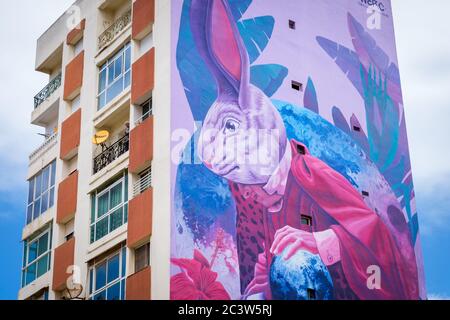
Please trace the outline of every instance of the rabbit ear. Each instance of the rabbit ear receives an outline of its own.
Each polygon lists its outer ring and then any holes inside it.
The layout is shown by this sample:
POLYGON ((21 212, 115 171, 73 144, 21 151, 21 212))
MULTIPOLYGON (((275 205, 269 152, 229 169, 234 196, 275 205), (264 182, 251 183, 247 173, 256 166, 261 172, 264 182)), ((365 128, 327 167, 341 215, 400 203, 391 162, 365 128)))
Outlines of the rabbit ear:
POLYGON ((192 0, 191 7, 191 25, 193 34, 200 52, 217 80, 219 87, 219 94, 228 93, 232 90, 239 98, 241 106, 247 105, 245 97, 248 91, 249 81, 249 60, 247 52, 235 23, 227 0, 192 0))

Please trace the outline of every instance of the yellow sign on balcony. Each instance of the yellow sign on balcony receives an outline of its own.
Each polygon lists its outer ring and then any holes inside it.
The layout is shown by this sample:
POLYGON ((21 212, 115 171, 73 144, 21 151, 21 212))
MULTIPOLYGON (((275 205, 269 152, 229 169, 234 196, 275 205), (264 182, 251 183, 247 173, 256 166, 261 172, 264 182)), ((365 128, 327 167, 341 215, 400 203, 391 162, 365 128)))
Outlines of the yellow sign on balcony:
POLYGON ((105 130, 103 130, 98 132, 92 137, 93 144, 99 145, 103 143, 108 140, 109 136, 110 136, 109 131, 105 130))

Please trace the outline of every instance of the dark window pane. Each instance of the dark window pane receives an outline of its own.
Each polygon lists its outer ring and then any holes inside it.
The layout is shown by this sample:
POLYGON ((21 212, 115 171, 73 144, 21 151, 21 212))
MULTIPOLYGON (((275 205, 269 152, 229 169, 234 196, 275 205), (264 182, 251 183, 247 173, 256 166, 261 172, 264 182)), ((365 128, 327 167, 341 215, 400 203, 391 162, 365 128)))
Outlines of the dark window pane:
POLYGON ((45 168, 42 174, 42 192, 46 192, 44 191, 48 190, 50 181, 50 166, 49 166, 45 168))
POLYGON ((98 198, 98 207, 97 218, 99 218, 101 217, 108 212, 109 208, 108 204, 109 200, 109 194, 108 192, 98 198))
POLYGON ((27 285, 34 281, 36 278, 36 264, 31 264, 26 270, 25 281, 25 285, 27 285))
POLYGON ((50 208, 53 207, 54 203, 54 189, 56 188, 52 187, 50 190, 50 194, 49 205, 48 207, 50 208))
POLYGON ((122 57, 121 57, 116 60, 115 61, 115 78, 119 77, 122 73, 122 57))
POLYGON ((34 199, 34 184, 35 180, 33 179, 32 178, 29 182, 29 189, 28 200, 28 204, 32 203, 34 199))
POLYGON ((110 190, 110 208, 112 209, 116 207, 120 204, 122 203, 122 183, 120 183, 118 184, 110 190))
POLYGON ((137 272, 145 268, 145 267, 149 266, 149 243, 145 245, 140 247, 141 248, 136 249, 135 256, 135 272, 137 272))
POLYGON ((125 74, 124 79, 124 89, 129 87, 129 86, 131 82, 131 71, 129 71, 125 74))
POLYGON ((36 200, 34 204, 34 208, 33 219, 37 219, 39 216, 41 212, 40 209, 41 211, 41 200, 40 198, 36 200))
POLYGON ((105 90, 106 86, 106 76, 107 70, 106 68, 102 70, 99 75, 99 90, 98 92, 100 93, 105 90))
POLYGON ((119 258, 119 254, 117 254, 117 255, 110 259, 109 258, 108 265, 108 274, 107 278, 109 284, 110 283, 119 278, 119 269, 120 263, 119 258))
POLYGON ((50 186, 54 186, 55 185, 56 175, 56 162, 54 161, 51 165, 51 181, 50 186))
POLYGON ((127 281, 123 280, 121 282, 121 300, 125 300, 126 283, 126 282, 127 281))
POLYGON ((108 85, 111 85, 113 83, 114 79, 114 62, 112 62, 108 67, 108 85))
POLYGON ((130 69, 131 65, 131 48, 130 46, 126 48, 125 55, 125 71, 128 71, 130 69))
POLYGON ((49 238, 49 234, 47 233, 41 237, 39 238, 38 243, 38 256, 42 255, 43 254, 48 251, 49 238))
POLYGON ((49 194, 50 193, 46 192, 42 195, 41 202, 41 213, 45 213, 43 212, 47 211, 48 207, 48 198, 49 194))
POLYGON ((106 104, 106 91, 99 96, 98 106, 98 110, 102 109, 106 104))
POLYGON ((95 225, 92 225, 90 229, 90 243, 96 242, 95 241, 95 225))
POLYGON ((120 292, 120 282, 112 286, 107 289, 107 300, 119 300, 121 299, 120 292))
POLYGON ((35 241, 29 245, 28 250, 28 264, 29 264, 36 260, 37 256, 38 247, 38 243, 39 242, 35 241))
POLYGON ((96 272, 95 286, 95 290, 98 290, 106 286, 106 262, 104 262, 96 267, 95 274, 96 272))
POLYGON ((125 277, 126 273, 126 252, 127 248, 125 247, 123 247, 122 250, 122 255, 121 259, 122 263, 122 272, 121 276, 124 277, 125 277))
POLYGON ((33 204, 30 204, 27 209, 27 224, 31 223, 33 219, 33 204))
POLYGON ((93 289, 93 269, 90 269, 89 272, 89 293, 91 296, 93 289))
POLYGON ((110 228, 109 232, 111 232, 115 230, 121 226, 122 224, 123 226, 123 206, 115 211, 110 215, 110 228))
POLYGON ((38 260, 37 265, 37 277, 39 277, 46 273, 48 271, 49 255, 45 255, 45 256, 38 260))
POLYGON ((114 99, 116 97, 123 91, 123 87, 122 78, 120 77, 108 88, 107 92, 106 101, 107 103, 114 99))
POLYGON ((105 217, 105 218, 100 221, 96 224, 96 235, 95 240, 98 240, 102 238, 106 235, 108 234, 108 216, 105 217))
POLYGON ((40 196, 42 191, 41 187, 42 181, 42 175, 40 174, 36 177, 35 192, 35 199, 40 196))

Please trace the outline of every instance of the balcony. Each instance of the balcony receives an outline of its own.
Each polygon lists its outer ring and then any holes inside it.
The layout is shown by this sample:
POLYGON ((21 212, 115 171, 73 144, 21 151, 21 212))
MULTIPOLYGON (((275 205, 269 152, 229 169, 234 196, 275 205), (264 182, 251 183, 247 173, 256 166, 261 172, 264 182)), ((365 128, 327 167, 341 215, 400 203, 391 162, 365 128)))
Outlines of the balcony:
POLYGON ((93 169, 95 175, 97 173, 106 167, 117 159, 122 155, 129 151, 129 135, 125 135, 109 147, 105 148, 105 150, 99 155, 94 158, 93 165, 93 169))
POLYGON ((145 173, 141 174, 140 178, 133 186, 133 197, 136 197, 152 186, 152 173, 151 169, 148 169, 145 173))
POLYGON ((40 158, 50 149, 56 145, 58 141, 58 133, 54 133, 54 134, 45 140, 45 142, 30 154, 29 159, 30 165, 34 163, 40 158))
POLYGON ((43 126, 44 127, 55 120, 58 116, 58 110, 60 94, 60 89, 62 81, 62 77, 60 73, 47 84, 34 98, 34 107, 31 118, 31 123, 35 125, 43 126))
POLYGON ((98 37, 98 51, 100 51, 107 47, 117 36, 131 24, 132 18, 131 10, 129 10, 119 18, 109 27, 98 37))
POLYGON ((49 84, 37 94, 34 98, 34 107, 35 109, 51 96, 61 85, 62 75, 60 72, 60 74, 56 76, 53 80, 51 80, 49 84))

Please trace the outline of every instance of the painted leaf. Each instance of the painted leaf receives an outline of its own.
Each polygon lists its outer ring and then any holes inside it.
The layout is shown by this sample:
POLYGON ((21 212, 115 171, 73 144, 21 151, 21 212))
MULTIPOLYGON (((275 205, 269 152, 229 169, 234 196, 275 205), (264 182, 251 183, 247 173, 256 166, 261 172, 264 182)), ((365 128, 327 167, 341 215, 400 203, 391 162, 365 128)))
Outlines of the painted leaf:
POLYGON ((260 55, 267 45, 272 35, 273 30, 275 22, 273 16, 264 16, 251 19, 244 20, 237 23, 239 31, 246 47, 249 55, 250 63, 253 63, 260 55))
POLYGON ((341 111, 338 107, 334 106, 332 109, 332 115, 334 123, 336 126, 337 127, 343 131, 348 134, 350 134, 350 129, 344 116, 341 111))
POLYGON ((228 0, 229 5, 232 13, 235 20, 236 21, 240 20, 242 16, 247 10, 253 0, 228 0))
POLYGON ((286 67, 276 64, 269 64, 265 65, 256 65, 251 67, 251 83, 263 91, 266 95, 270 97, 276 92, 283 82, 286 77, 288 73, 288 69, 286 67))
POLYGON ((304 107, 316 113, 319 113, 319 110, 317 96, 316 92, 315 87, 311 78, 308 78, 307 86, 306 87, 304 97, 304 107))
POLYGON ((388 93, 394 101, 402 102, 399 71, 396 65, 390 61, 389 56, 378 46, 376 42, 369 33, 365 31, 364 27, 350 14, 348 14, 348 25, 354 47, 360 60, 367 71, 371 65, 375 65, 378 70, 384 75, 388 82, 388 93))
POLYGON ((319 44, 325 51, 335 62, 344 73, 354 86, 361 96, 365 95, 364 94, 361 81, 360 71, 360 67, 361 63, 357 54, 357 53, 344 46, 340 45, 335 42, 325 38, 321 37, 317 37, 316 39, 319 44))

